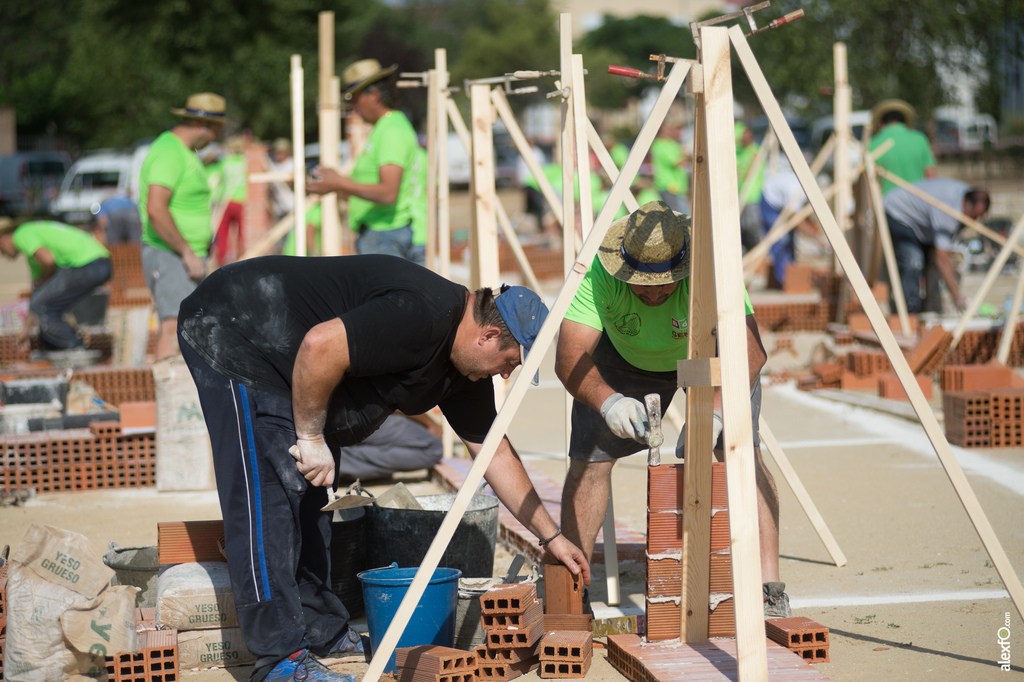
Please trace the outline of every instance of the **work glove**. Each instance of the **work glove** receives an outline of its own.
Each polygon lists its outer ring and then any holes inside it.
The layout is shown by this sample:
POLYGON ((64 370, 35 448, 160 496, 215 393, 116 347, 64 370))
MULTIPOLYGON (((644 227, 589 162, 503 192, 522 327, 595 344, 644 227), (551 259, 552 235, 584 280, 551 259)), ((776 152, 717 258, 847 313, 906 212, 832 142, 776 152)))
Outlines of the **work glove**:
MULTIPOLYGON (((717 410, 713 412, 712 437, 712 448, 716 446, 723 429, 723 418, 721 413, 717 410)), ((684 423, 680 433, 676 448, 676 457, 679 459, 685 459, 686 427, 686 423, 684 423)))
POLYGON ((328 487, 333 483, 335 474, 335 462, 330 450, 322 436, 315 438, 298 438, 297 443, 288 450, 296 461, 296 465, 299 471, 313 486, 328 487))
POLYGON ((645 405, 633 398, 628 398, 619 393, 615 393, 607 398, 602 405, 600 411, 602 417, 613 433, 618 437, 632 439, 646 445, 649 432, 649 423, 645 405))

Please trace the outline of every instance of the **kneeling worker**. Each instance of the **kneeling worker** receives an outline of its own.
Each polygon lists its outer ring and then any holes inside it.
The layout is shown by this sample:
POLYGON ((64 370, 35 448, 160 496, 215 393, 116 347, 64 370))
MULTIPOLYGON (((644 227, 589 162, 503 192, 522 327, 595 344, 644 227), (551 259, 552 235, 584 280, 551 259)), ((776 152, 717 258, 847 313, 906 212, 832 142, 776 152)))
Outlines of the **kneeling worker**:
MULTIPOLYGON (((556 358, 556 373, 573 398, 569 470, 562 496, 562 530, 591 559, 596 536, 605 519, 613 466, 618 459, 647 448, 648 426, 643 397, 658 392, 666 409, 677 389, 676 362, 687 357, 690 283, 690 220, 663 202, 649 202, 630 215, 612 224, 561 325, 556 358)), ((779 582, 778 551, 778 500, 774 480, 761 459, 757 427, 761 396, 759 372, 767 359, 749 300, 746 304, 747 337, 758 495, 759 534, 766 617, 790 616, 784 583, 779 582)), ((715 388, 713 442, 717 443, 722 429, 721 392, 715 388)), ((685 430, 677 446, 677 456, 682 457, 685 430)))
MULTIPOLYGON (((472 292, 413 263, 386 254, 320 258, 265 257, 238 262, 216 270, 182 304, 178 324, 181 352, 195 379, 211 439, 225 531, 227 560, 245 646, 258 657, 254 680, 352 680, 323 666, 315 657, 362 650, 360 640, 348 626, 349 612, 330 588, 331 514, 319 511, 327 503, 327 488, 337 478, 338 449, 364 441, 393 413, 421 414, 438 405, 469 451, 475 457, 496 415, 491 376, 508 377, 531 347, 548 311, 537 295, 520 286, 495 294, 488 288, 472 292)), ((589 584, 589 566, 582 552, 564 537, 546 511, 509 440, 503 438, 486 473, 486 480, 513 515, 539 538, 551 561, 560 561, 589 584)))
MULTIPOLYGON (((32 292, 28 308, 39 324, 40 345, 44 351, 58 351, 81 347, 85 345, 70 324, 63 319, 64 312, 111 278, 110 253, 95 237, 75 227, 51 220, 32 220, 21 223, 3 216, 0 220, 0 252, 12 261, 20 254, 26 255, 32 278, 32 292)), ((27 348, 29 324, 28 320, 19 336, 18 345, 22 348, 27 348)))

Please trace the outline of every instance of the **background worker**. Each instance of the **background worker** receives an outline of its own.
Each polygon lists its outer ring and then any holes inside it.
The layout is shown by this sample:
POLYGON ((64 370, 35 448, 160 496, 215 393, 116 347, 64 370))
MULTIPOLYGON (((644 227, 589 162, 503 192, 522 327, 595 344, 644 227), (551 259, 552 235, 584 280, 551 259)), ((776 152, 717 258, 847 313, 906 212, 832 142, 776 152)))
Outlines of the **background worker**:
POLYGON ((396 413, 387 418, 380 428, 360 443, 340 448, 338 467, 340 480, 371 479, 387 477, 395 473, 429 469, 439 463, 443 457, 442 428, 426 414, 409 416, 396 413))
MULTIPOLYGON (((183 356, 195 379, 211 440, 225 529, 227 560, 240 624, 247 648, 258 657, 254 678, 287 679, 313 670, 328 675, 314 657, 358 648, 358 639, 348 628, 348 611, 330 589, 330 514, 318 511, 327 501, 326 487, 336 480, 338 449, 364 441, 393 413, 421 414, 437 406, 475 457, 495 416, 492 375, 507 377, 521 361, 521 346, 528 352, 548 311, 537 295, 523 287, 512 287, 495 297, 488 288, 472 292, 410 262, 390 256, 370 255, 305 259, 274 256, 241 261, 215 271, 182 305, 179 329, 183 356)), ((553 557, 589 583, 589 566, 581 551, 562 535, 544 507, 510 442, 504 437, 485 476, 497 496, 553 557)))
POLYGON ((664 202, 677 212, 689 213, 688 190, 688 177, 685 167, 685 154, 679 139, 681 132, 681 127, 669 121, 665 121, 651 146, 650 152, 654 185, 664 202))
POLYGON ((219 177, 219 186, 213 191, 217 199, 214 208, 214 219, 220 213, 221 218, 216 230, 214 241, 216 264, 221 265, 226 264, 231 231, 235 232, 235 246, 237 255, 244 252, 244 210, 248 195, 248 165, 243 137, 234 134, 224 142, 224 155, 216 164, 216 173, 219 177))
MULTIPOLYGON (((293 211, 294 207, 294 192, 290 181, 273 181, 269 187, 272 215, 275 224, 293 211)), ((286 138, 277 138, 272 144, 268 168, 269 172, 294 174, 294 162, 291 142, 286 138)))
MULTIPOLYGON (((894 146, 874 163, 911 184, 924 179, 934 179, 937 173, 936 162, 927 137, 922 133, 913 129, 916 113, 913 107, 905 101, 897 99, 892 99, 877 103, 872 112, 872 128, 874 132, 868 149, 873 150, 888 140, 892 140, 894 146)), ((883 196, 897 186, 889 180, 884 178, 881 182, 881 189, 883 196)))
POLYGON ((225 99, 213 93, 199 93, 189 97, 184 109, 171 109, 181 120, 172 129, 161 134, 151 145, 140 172, 140 213, 143 230, 142 264, 148 287, 152 293, 157 314, 160 320, 155 355, 158 360, 178 354, 176 331, 179 305, 195 288, 207 273, 205 261, 212 236, 212 215, 210 207, 210 190, 203 165, 196 153, 219 137, 225 121, 225 99))
MULTIPOLYGON (((763 162, 751 178, 751 182, 745 194, 740 197, 741 214, 740 219, 740 227, 741 239, 744 251, 751 250, 760 240, 765 228, 760 207, 765 172, 763 162)), ((744 184, 760 150, 760 146, 755 142, 752 130, 742 122, 736 121, 735 128, 738 180, 738 185, 742 193, 744 184)))
POLYGON ((128 196, 122 193, 113 195, 101 203, 95 219, 95 232, 98 238, 108 246, 124 243, 139 243, 141 236, 141 223, 137 204, 128 196))
MULTIPOLYGON (((665 410, 677 390, 676 361, 687 358, 690 282, 690 218, 673 212, 664 202, 651 202, 610 226, 596 258, 585 276, 561 326, 556 355, 556 373, 573 398, 569 470, 562 494, 562 531, 591 558, 597 533, 605 518, 613 468, 618 459, 647 448, 648 424, 643 398, 650 393, 659 393, 665 410)), ((758 496, 757 500, 765 617, 789 616, 789 600, 779 579, 778 552, 778 499, 774 481, 761 459, 757 429, 761 398, 759 372, 766 358, 750 302, 746 300, 747 340, 758 496)), ((723 426, 720 389, 715 389, 713 442, 717 442, 723 426)), ((676 456, 681 456, 686 437, 681 434, 676 456)))
MULTIPOLYGON (((108 250, 94 237, 80 229, 51 220, 33 220, 19 223, 8 217, 0 217, 0 253, 12 260, 24 253, 28 262, 32 279, 32 291, 28 309, 38 322, 41 349, 45 351, 62 350, 80 347, 84 345, 70 324, 62 318, 64 312, 111 278, 111 266, 108 250)), ((30 325, 27 319, 18 338, 18 347, 27 350, 30 325)))
POLYGON ((359 254, 387 254, 412 260, 412 166, 419 146, 414 129, 405 114, 397 110, 397 91, 392 76, 398 65, 382 68, 377 60, 369 59, 356 62, 343 71, 346 88, 345 97, 359 116, 374 126, 349 178, 345 177, 333 169, 321 166, 315 169, 320 178, 307 181, 307 190, 316 194, 336 193, 349 199, 348 213, 351 228, 357 232, 356 249, 359 254))
MULTIPOLYGON (((883 201, 908 313, 916 313, 924 311, 941 312, 941 298, 936 291, 922 291, 922 282, 928 260, 932 259, 958 310, 963 311, 969 300, 960 290, 950 255, 951 241, 961 225, 958 221, 903 188, 896 188, 884 196, 883 201)), ((986 190, 972 187, 958 180, 937 178, 918 181, 913 185, 932 198, 976 220, 986 213, 990 205, 990 198, 986 190)))

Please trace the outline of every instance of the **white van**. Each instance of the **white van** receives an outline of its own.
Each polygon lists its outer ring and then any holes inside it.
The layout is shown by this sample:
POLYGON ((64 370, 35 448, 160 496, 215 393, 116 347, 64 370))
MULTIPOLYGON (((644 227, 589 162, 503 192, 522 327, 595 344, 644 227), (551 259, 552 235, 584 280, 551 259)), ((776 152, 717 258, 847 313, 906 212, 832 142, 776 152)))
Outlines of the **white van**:
POLYGON ((51 211, 63 222, 70 224, 86 224, 93 221, 101 203, 114 194, 129 194, 129 189, 132 166, 132 153, 123 151, 102 150, 86 155, 74 163, 68 172, 57 196, 51 207, 51 211))

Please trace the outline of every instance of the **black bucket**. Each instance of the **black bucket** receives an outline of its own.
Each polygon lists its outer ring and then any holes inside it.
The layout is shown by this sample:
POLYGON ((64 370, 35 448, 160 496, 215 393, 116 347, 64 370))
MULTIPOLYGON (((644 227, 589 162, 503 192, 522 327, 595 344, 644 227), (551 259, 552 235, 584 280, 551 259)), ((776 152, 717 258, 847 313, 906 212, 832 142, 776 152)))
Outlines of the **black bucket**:
POLYGON ((331 590, 340 598, 352 617, 358 617, 365 612, 364 600, 362 586, 357 575, 368 568, 367 558, 366 507, 335 510, 332 525, 331 560, 331 590))
MULTIPOLYGON (((455 494, 416 496, 423 509, 416 510, 384 508, 373 505, 367 507, 367 543, 369 564, 373 566, 386 566, 395 561, 399 567, 410 568, 419 566, 454 500, 455 494)), ((440 567, 457 568, 465 578, 492 578, 498 525, 498 500, 493 496, 479 493, 474 495, 467 510, 439 564, 440 567)))

